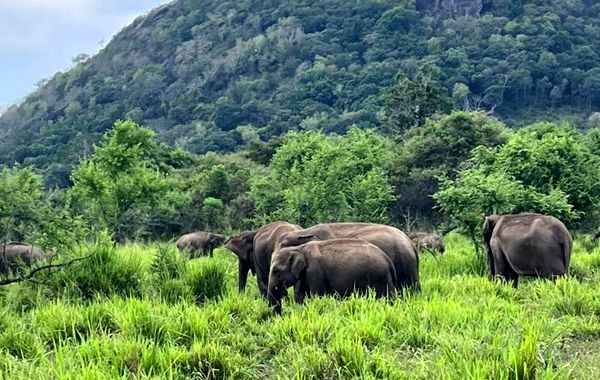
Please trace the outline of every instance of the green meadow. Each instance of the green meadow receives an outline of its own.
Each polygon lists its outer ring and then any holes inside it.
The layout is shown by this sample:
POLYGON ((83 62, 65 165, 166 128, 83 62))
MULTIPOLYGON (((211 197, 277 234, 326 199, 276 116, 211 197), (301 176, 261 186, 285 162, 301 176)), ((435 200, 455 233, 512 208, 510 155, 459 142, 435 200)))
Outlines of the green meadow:
POLYGON ((469 240, 457 234, 448 235, 445 256, 421 255, 422 293, 394 299, 392 303, 372 297, 354 297, 343 301, 332 297, 310 299, 305 305, 296 305, 285 299, 283 316, 275 316, 259 296, 254 279, 244 294, 237 293, 237 264, 235 256, 224 248, 216 251, 214 258, 184 259, 168 244, 133 244, 118 246, 102 242, 80 249, 94 255, 89 260, 38 278, 34 281, 0 288, 0 377, 6 379, 108 379, 121 378, 216 379, 522 379, 588 379, 600 377, 600 251, 589 238, 576 239, 570 277, 553 281, 526 279, 517 288, 488 279, 484 261, 477 257, 469 240))

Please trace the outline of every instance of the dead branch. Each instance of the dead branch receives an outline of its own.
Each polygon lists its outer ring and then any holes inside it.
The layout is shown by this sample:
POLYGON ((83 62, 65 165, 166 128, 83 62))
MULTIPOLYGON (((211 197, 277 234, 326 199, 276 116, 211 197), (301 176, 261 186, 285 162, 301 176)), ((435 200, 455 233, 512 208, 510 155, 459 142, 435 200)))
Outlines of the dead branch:
POLYGON ((89 255, 87 256, 81 257, 70 260, 70 261, 58 264, 50 264, 39 267, 29 272, 26 276, 22 276, 8 279, 0 280, 0 286, 9 285, 14 283, 18 283, 30 280, 38 273, 44 270, 67 267, 77 262, 81 261, 86 260, 92 257, 94 255, 89 255))

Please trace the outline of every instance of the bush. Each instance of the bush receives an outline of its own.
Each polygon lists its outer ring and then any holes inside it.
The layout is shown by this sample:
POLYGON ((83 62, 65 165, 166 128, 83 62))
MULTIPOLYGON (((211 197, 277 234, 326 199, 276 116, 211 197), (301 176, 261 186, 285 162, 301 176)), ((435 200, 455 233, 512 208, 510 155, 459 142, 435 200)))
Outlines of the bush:
POLYGON ((166 245, 163 244, 158 246, 157 252, 151 264, 150 269, 151 274, 153 275, 155 280, 160 282, 179 278, 181 274, 185 271, 188 261, 172 244, 166 245))
POLYGON ((226 293, 226 269, 222 263, 208 259, 199 259, 201 265, 190 266, 188 272, 185 277, 185 282, 192 290, 193 297, 198 305, 208 300, 217 299, 226 293))
POLYGON ((65 296, 76 299, 91 300, 98 296, 109 297, 114 295, 140 297, 143 291, 143 268, 139 258, 117 254, 117 251, 112 242, 104 236, 104 239, 91 246, 80 249, 78 256, 82 257, 86 256, 89 258, 65 268, 59 272, 48 275, 48 285, 53 297, 65 296))

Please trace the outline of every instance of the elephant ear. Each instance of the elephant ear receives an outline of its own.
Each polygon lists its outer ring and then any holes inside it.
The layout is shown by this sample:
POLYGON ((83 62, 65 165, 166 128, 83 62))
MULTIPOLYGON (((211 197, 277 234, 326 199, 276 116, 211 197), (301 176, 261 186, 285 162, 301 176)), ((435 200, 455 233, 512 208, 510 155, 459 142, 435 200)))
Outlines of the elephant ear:
POLYGON ((300 274, 307 266, 307 261, 305 255, 300 251, 295 251, 293 255, 290 258, 291 263, 290 264, 292 273, 295 278, 299 278, 300 274))
POLYGON ((211 234, 210 238, 210 242, 213 246, 217 247, 223 244, 223 243, 225 239, 223 236, 215 234, 211 234))

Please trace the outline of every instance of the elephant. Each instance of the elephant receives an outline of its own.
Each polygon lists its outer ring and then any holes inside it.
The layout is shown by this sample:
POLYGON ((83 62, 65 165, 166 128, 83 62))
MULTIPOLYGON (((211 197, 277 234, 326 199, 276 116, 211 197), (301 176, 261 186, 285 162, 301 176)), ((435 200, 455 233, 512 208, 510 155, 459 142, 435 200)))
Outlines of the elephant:
POLYGON ((493 215, 486 217, 483 227, 483 237, 488 259, 491 276, 512 281, 515 289, 518 285, 519 276, 529 276, 545 278, 553 278, 568 274, 573 242, 571 235, 563 223, 552 216, 530 213, 523 214, 493 215))
POLYGON ((371 288, 375 290, 376 297, 389 296, 394 290, 396 273, 391 259, 378 247, 364 240, 358 239, 334 239, 322 241, 311 241, 302 245, 278 249, 273 253, 268 282, 268 302, 277 314, 281 314, 282 310, 281 302, 286 288, 294 285, 295 292, 294 297, 296 302, 302 303, 306 296, 334 294, 345 297, 355 292, 362 293, 371 288))
POLYGON ((225 237, 220 235, 201 231, 196 231, 182 236, 176 241, 177 248, 182 252, 188 252, 191 258, 195 258, 202 254, 207 254, 212 258, 214 249, 222 245, 225 241, 225 237))
POLYGON ((238 276, 238 287, 240 292, 244 291, 247 281, 248 271, 256 275, 259 290, 261 295, 266 298, 270 263, 272 254, 275 249, 279 237, 285 233, 300 230, 300 226, 281 221, 276 221, 263 226, 255 231, 245 231, 228 239, 225 244, 228 249, 235 253, 238 258, 239 275, 238 276))
POLYGON ((24 266, 31 267, 36 262, 44 258, 44 252, 39 248, 28 244, 17 242, 7 242, 5 243, 0 243, 0 275, 6 276, 12 273, 15 274, 19 272, 24 266))
POLYGON ((414 243, 417 249, 417 252, 421 253, 425 250, 433 254, 438 253, 443 254, 445 251, 445 246, 442 237, 434 233, 420 232, 408 232, 407 235, 414 243))
POLYGON ((315 240, 326 240, 338 238, 345 238, 362 239, 378 247, 389 256, 394 265, 396 273, 396 286, 399 290, 410 289, 420 292, 419 269, 419 258, 414 244, 405 233, 398 229, 387 225, 366 223, 330 223, 326 224, 319 224, 303 230, 289 232, 282 236, 279 243, 281 248, 296 246, 315 240))

